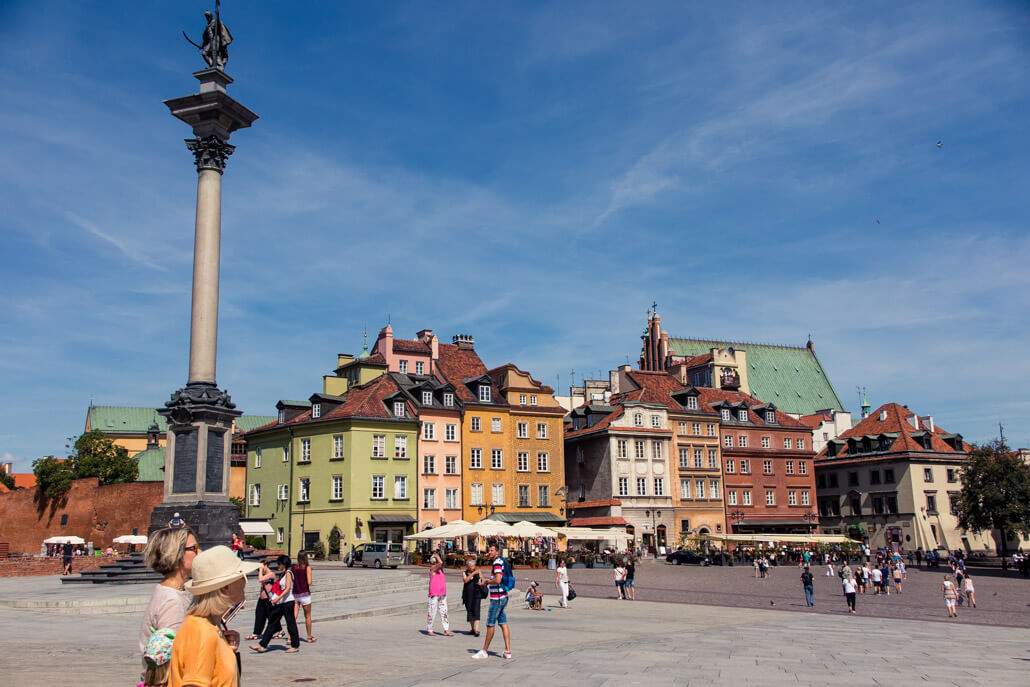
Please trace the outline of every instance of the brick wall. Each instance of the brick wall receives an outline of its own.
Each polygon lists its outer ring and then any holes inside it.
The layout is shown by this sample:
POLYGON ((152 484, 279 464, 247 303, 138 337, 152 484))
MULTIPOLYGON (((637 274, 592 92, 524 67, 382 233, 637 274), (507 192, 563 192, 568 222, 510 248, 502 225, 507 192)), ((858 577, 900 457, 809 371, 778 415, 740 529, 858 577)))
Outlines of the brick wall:
MULTIPOLYGON (((20 557, 0 560, 0 578, 31 576, 58 575, 63 573, 62 559, 58 556, 45 558, 33 557, 20 557)), ((116 556, 77 556, 73 558, 73 574, 97 568, 102 564, 108 564, 116 562, 116 556)))
POLYGON ((76 480, 63 499, 56 503, 45 503, 38 501, 36 487, 0 494, 0 541, 9 544, 10 552, 38 554, 43 540, 56 535, 78 536, 102 549, 112 545, 115 537, 132 533, 133 528, 137 528, 139 534, 146 534, 150 521, 151 510, 163 499, 163 482, 140 482, 101 486, 95 478, 76 480), (66 514, 66 524, 61 524, 66 514))

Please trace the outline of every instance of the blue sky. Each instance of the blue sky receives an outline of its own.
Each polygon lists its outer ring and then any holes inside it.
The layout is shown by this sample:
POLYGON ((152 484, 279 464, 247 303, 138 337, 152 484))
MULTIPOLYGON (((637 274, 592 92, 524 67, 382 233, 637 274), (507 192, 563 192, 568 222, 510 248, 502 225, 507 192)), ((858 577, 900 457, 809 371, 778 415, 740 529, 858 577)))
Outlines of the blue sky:
MULTIPOLYGON (((270 414, 277 399, 310 396, 341 352, 358 352, 365 325, 372 336, 390 318, 397 335, 472 333, 487 365, 514 362, 550 385, 636 360, 647 306, 657 299, 665 328, 675 335, 803 345, 808 334, 846 406, 857 411, 856 385, 866 386, 871 403, 901 402, 976 441, 996 436, 998 421, 1018 446, 1030 438, 1029 362, 1030 250, 1027 217, 1030 14, 1023 3, 529 3, 245 3, 228 0, 222 17, 236 38, 230 49, 231 94, 261 116, 252 129, 239 132, 224 180, 219 382, 247 413, 270 414)), ((193 92, 202 60, 179 32, 200 36, 206 3, 7 2, 0 5, 0 275, 0 455, 25 471, 34 457, 64 451, 65 438, 82 431, 87 405, 158 405, 185 382, 196 177, 183 126, 160 101, 193 92)))

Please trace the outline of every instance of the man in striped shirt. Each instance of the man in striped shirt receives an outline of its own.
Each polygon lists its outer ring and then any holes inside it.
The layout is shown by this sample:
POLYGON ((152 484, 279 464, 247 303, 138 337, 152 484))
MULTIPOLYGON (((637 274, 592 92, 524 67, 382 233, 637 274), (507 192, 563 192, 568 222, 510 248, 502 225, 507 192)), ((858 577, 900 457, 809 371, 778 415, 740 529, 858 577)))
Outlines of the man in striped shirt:
POLYGON ((506 609, 509 599, 508 591, 501 584, 504 574, 505 563, 499 552, 499 547, 495 542, 489 546, 488 555, 493 560, 491 576, 480 583, 488 585, 490 601, 484 647, 472 657, 478 659, 484 659, 489 656, 488 652, 495 630, 496 625, 500 624, 504 640, 505 649, 502 655, 504 659, 512 659, 510 640, 510 635, 506 615, 506 609))

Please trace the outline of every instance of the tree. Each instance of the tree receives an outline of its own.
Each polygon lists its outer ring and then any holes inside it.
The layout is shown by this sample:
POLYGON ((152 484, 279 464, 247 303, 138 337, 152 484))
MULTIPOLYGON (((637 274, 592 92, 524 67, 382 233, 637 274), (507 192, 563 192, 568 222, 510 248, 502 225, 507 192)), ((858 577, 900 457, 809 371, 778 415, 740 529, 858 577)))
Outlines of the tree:
POLYGON ((0 469, 0 483, 4 486, 9 490, 13 491, 16 487, 16 481, 14 477, 6 472, 0 469))
POLYGON ((52 456, 36 459, 33 463, 33 470, 39 491, 46 499, 53 500, 60 498, 70 489, 72 482, 75 478, 73 467, 69 461, 59 461, 52 456))
POLYGON ((101 485, 134 482, 138 477, 138 464, 134 459, 130 458, 126 449, 117 445, 100 430, 92 430, 78 437, 74 444, 74 454, 70 458, 76 479, 96 477, 101 485))
POLYGON ((968 462, 962 471, 962 489, 956 505, 959 523, 962 528, 973 531, 996 530, 1000 531, 1002 559, 1007 555, 1007 533, 1018 531, 1024 534, 1030 533, 1030 468, 1001 440, 993 440, 974 447, 968 462))
POLYGON ((234 504, 237 508, 239 512, 239 516, 242 518, 246 516, 246 505, 244 499, 241 497, 230 497, 230 502, 234 504))

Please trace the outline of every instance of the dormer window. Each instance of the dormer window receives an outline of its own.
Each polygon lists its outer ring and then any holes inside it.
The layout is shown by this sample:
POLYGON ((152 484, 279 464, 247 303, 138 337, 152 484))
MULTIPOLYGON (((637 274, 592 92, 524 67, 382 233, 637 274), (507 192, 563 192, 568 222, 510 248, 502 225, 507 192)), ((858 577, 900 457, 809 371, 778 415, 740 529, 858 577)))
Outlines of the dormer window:
POLYGON ((478 395, 479 401, 484 402, 491 402, 491 386, 484 384, 479 384, 478 395))
POLYGON ((408 360, 400 360, 398 364, 399 366, 399 372, 403 374, 403 373, 407 373, 408 369, 408 360))
POLYGON ((428 406, 432 405, 433 401, 433 396, 431 391, 422 391, 422 406, 428 406))
POLYGON ((886 421, 887 417, 887 411, 882 409, 879 415, 879 419, 881 422, 886 421))
POLYGON ((282 424, 286 422, 286 413, 284 409, 280 409, 278 413, 278 424, 282 424))
POLYGON ((535 406, 538 404, 537 396, 535 395, 531 395, 530 398, 530 405, 535 406))
POLYGON ((688 396, 686 400, 686 408, 692 410, 698 409, 698 402, 697 397, 693 396, 688 396))
POLYGON ((405 417, 405 405, 403 401, 395 401, 393 405, 393 413, 395 417, 401 418, 405 417))
POLYGON ((727 408, 723 408, 721 411, 721 418, 723 422, 728 422, 732 420, 732 415, 731 410, 727 408))
POLYGON ((312 418, 317 419, 321 417, 321 403, 316 403, 312 405, 312 418))
POLYGON ((415 375, 424 375, 424 361, 416 361, 415 366, 415 375))
POLYGON ((640 413, 636 413, 634 416, 634 425, 639 427, 643 427, 643 415, 640 413))
POLYGON ((748 411, 745 407, 745 409, 738 409, 738 421, 743 422, 748 421, 748 411))
POLYGON ((765 410, 765 422, 770 424, 776 422, 776 415, 774 410, 765 410))
POLYGON ((447 407, 454 407, 454 394, 450 392, 445 392, 443 396, 444 406, 447 407))

